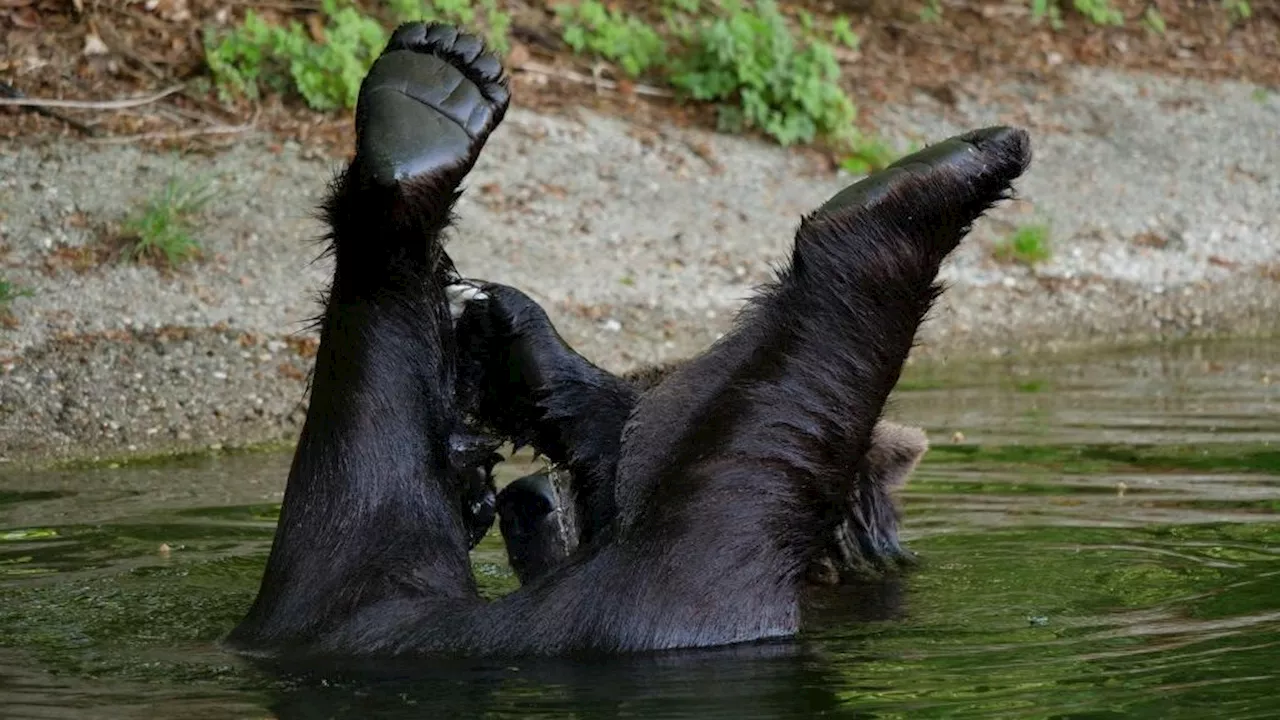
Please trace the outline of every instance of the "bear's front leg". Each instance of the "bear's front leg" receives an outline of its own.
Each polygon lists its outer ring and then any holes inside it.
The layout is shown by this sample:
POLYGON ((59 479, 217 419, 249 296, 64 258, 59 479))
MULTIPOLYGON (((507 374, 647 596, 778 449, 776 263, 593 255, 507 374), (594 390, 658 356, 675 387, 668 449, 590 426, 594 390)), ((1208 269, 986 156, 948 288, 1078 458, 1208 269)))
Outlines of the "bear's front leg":
POLYGON ((563 340, 542 307, 520 290, 495 283, 484 283, 471 286, 470 298, 456 309, 459 359, 459 402, 484 428, 518 444, 529 444, 570 473, 579 536, 569 544, 589 543, 606 532, 614 517, 613 484, 623 427, 638 395, 629 383, 590 363, 563 340))

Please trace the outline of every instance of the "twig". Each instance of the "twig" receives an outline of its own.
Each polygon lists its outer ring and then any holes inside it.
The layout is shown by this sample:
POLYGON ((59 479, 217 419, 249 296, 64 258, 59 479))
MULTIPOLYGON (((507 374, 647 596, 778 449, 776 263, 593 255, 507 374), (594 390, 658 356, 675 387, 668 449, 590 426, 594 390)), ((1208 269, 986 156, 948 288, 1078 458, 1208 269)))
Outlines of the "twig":
MULTIPOLYGON (((616 91, 620 89, 620 83, 567 70, 563 70, 531 61, 527 61, 515 69, 516 71, 563 79, 570 81, 616 91)), ((639 95, 666 98, 673 98, 677 95, 670 90, 637 83, 630 85, 630 92, 639 95)))
MULTIPOLYGON (((60 121, 82 133, 91 137, 98 135, 97 129, 62 114, 43 107, 32 106, 25 109, 60 121)), ((26 95, 13 86, 0 82, 0 100, 9 99, 23 99, 26 95)))
POLYGON ((174 140, 209 135, 226 135, 246 132, 255 128, 253 123, 235 126, 218 125, 175 131, 159 131, 123 136, 112 136, 93 139, 89 142, 101 144, 123 144, 153 140, 174 140))
POLYGON ((267 8, 291 11, 320 11, 323 3, 317 1, 299 0, 291 2, 287 0, 268 1, 256 0, 231 0, 225 4, 236 6, 242 6, 255 9, 262 8, 267 8))
MULTIPOLYGON (((130 53, 113 48, 112 51, 117 53, 128 62, 120 66, 122 71, 137 79, 144 81, 150 81, 154 80, 163 81, 171 79, 145 60, 130 53), (129 63, 136 64, 141 70, 134 69, 129 63)), ((205 109, 217 112, 223 120, 234 119, 234 115, 188 88, 184 88, 177 96, 186 99, 193 104, 205 109)), ((218 119, 204 113, 200 113, 184 109, 179 103, 172 103, 172 111, 186 115, 191 119, 211 124, 218 124, 218 119)))
POLYGON ((151 95, 126 99, 99 101, 28 98, 0 98, 0 106, 53 107, 82 109, 113 110, 130 108, 153 103, 182 90, 184 86, 179 84, 167 88, 151 95))
MULTIPOLYGON (((914 41, 948 48, 960 52, 969 52, 975 48, 957 43, 948 39, 928 36, 919 29, 906 24, 894 21, 886 21, 883 25, 899 31, 914 41)), ((859 59, 860 55, 855 50, 853 60, 859 59)), ((839 59, 844 62, 846 58, 839 57, 839 53, 837 53, 839 59)))
MULTIPOLYGON (((114 24, 104 16, 96 15, 96 21, 97 33, 107 46, 110 52, 119 55, 141 67, 156 80, 162 81, 166 79, 163 73, 150 61, 140 55, 121 35, 114 24)), ((158 19, 145 14, 134 11, 129 14, 130 17, 145 17, 149 21, 154 22, 158 19)), ((163 23, 160 23, 159 32, 166 35, 169 31, 163 23)))

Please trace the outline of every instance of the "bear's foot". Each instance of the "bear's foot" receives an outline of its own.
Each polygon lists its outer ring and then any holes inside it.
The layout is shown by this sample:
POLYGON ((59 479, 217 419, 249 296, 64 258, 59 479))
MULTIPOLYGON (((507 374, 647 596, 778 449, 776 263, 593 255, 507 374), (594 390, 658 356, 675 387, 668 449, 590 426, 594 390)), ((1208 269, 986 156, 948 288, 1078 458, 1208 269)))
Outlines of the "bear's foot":
POLYGON ((953 137, 903 157, 881 170, 846 188, 828 200, 814 215, 821 216, 859 207, 871 208, 895 194, 903 192, 911 182, 931 180, 939 197, 929 199, 939 204, 968 198, 985 185, 1006 185, 1024 172, 1030 161, 1030 138, 1024 130, 999 126, 972 131, 953 137), (943 194, 943 188, 949 182, 964 186, 964 194, 953 198, 943 194))
POLYGON ((362 83, 356 114, 357 156, 366 178, 379 185, 388 186, 420 178, 450 180, 450 187, 470 170, 490 133, 502 122, 510 97, 499 59, 486 50, 478 37, 438 23, 409 23, 398 28, 362 83))
POLYGON ((497 498, 497 511, 501 531, 507 548, 509 563, 522 584, 527 584, 544 575, 565 560, 576 549, 578 534, 574 504, 569 494, 568 477, 562 471, 551 470, 546 472, 526 476, 514 481, 504 488, 497 498))

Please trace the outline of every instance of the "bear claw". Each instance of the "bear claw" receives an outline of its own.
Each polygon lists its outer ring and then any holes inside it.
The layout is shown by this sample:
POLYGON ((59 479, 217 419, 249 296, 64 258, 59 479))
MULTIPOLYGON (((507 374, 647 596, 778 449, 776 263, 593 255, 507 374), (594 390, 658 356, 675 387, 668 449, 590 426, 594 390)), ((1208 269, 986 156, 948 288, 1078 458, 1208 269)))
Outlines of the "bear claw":
POLYGON ((484 44, 478 37, 441 24, 409 23, 397 29, 362 84, 356 112, 357 154, 367 175, 377 184, 390 185, 419 177, 468 172, 493 129, 501 122, 511 97, 498 58, 484 50, 484 44))
POLYGON ((445 293, 449 303, 451 318, 456 323, 462 316, 470 302, 487 300, 488 296, 480 286, 467 281, 463 280, 445 287, 445 293))

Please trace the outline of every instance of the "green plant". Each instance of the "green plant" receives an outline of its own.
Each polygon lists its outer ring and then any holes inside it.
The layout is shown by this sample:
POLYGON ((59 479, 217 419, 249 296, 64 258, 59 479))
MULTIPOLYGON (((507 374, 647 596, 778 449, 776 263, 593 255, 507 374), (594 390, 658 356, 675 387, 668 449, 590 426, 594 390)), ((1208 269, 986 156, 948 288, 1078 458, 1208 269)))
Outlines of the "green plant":
POLYGON ((819 135, 828 135, 846 143, 851 137, 857 108, 839 85, 840 70, 832 44, 814 34, 798 39, 773 0, 762 0, 747 4, 734 0, 722 0, 717 16, 701 19, 683 31, 687 51, 673 61, 670 82, 696 99, 721 103, 720 124, 724 130, 740 130, 747 127, 758 128, 785 145, 811 141, 819 135))
POLYGON ((640 17, 608 8, 597 0, 583 0, 575 4, 560 4, 556 8, 564 28, 562 37, 575 52, 595 54, 619 65, 631 77, 649 71, 660 71, 671 85, 693 99, 718 103, 720 129, 735 132, 750 128, 759 129, 785 145, 827 136, 842 144, 854 141, 856 109, 839 85, 840 69, 834 45, 856 48, 860 41, 847 18, 839 17, 823 28, 807 10, 796 13, 800 30, 798 34, 773 0, 663 0, 659 8, 664 19, 661 32, 640 17))
POLYGON ((130 260, 163 263, 173 268, 198 254, 200 247, 192 235, 192 222, 213 196, 213 190, 203 181, 182 182, 171 178, 162 190, 148 198, 141 207, 125 220, 122 227, 123 256, 130 260))
POLYGON ((1051 255, 1049 226, 1043 224, 1031 224, 1018 227, 1011 235, 995 245, 992 255, 995 259, 1006 262, 1015 262, 1030 266, 1048 259, 1051 255))
POLYGON ((1222 6, 1231 18, 1233 22, 1241 22, 1247 20, 1252 17, 1253 11, 1249 0, 1222 0, 1222 6))
POLYGON ((839 16, 832 21, 830 28, 830 34, 833 41, 843 45, 855 51, 860 45, 861 39, 853 29, 850 20, 844 16, 839 16))
MULTIPOLYGON (((1100 25, 1123 25, 1125 19, 1122 13, 1111 5, 1110 0, 1072 0, 1072 6, 1076 11, 1095 24, 1100 25)), ((1062 26, 1062 11, 1058 0, 1031 0, 1032 18, 1037 20, 1047 17, 1052 27, 1057 28, 1062 26)))
POLYGON ((1158 9, 1152 6, 1147 8, 1144 12, 1143 17, 1143 21, 1146 26, 1158 35, 1164 35, 1166 31, 1167 27, 1165 20, 1162 14, 1158 9))
MULTIPOLYGON (((387 31, 377 17, 361 11, 349 0, 322 0, 317 17, 322 22, 308 25, 294 21, 282 26, 272 25, 253 10, 246 11, 242 25, 222 34, 209 29, 205 34, 206 62, 224 99, 235 93, 257 98, 264 86, 275 91, 297 91, 314 110, 329 110, 355 106, 362 78, 387 42, 387 31)), ((502 54, 509 49, 510 16, 498 7, 497 0, 384 0, 389 22, 398 23, 413 20, 440 20, 469 27, 484 26, 487 46, 502 54)))
POLYGON ((0 315, 4 315, 8 313, 8 307, 12 301, 20 297, 29 297, 33 294, 29 289, 15 284, 0 276, 0 315))
POLYGON ((324 21, 320 29, 323 41, 317 41, 302 23, 294 21, 285 26, 272 26, 252 10, 247 11, 242 25, 221 37, 205 33, 206 60, 223 95, 233 91, 256 98, 262 85, 280 91, 295 89, 313 109, 327 110, 354 106, 364 74, 385 45, 387 35, 380 23, 341 0, 323 0, 320 14, 324 21))
POLYGON ((469 28, 483 27, 486 45, 500 54, 505 54, 510 48, 508 33, 510 28, 510 15, 498 6, 497 0, 392 0, 385 0, 397 23, 418 20, 438 20, 469 28))
POLYGON ((1093 23, 1100 25, 1111 25, 1116 26, 1123 25, 1125 21, 1124 15, 1110 4, 1109 0, 1073 0, 1073 7, 1093 23))
POLYGON ((667 45, 655 29, 639 18, 619 10, 611 10, 595 0, 585 0, 577 5, 563 4, 556 6, 556 12, 564 26, 563 39, 577 53, 591 52, 618 65, 629 75, 637 76, 661 62, 666 55, 667 45))
POLYGON ((882 169, 893 162, 900 154, 882 139, 860 134, 848 144, 848 153, 840 162, 840 167, 850 173, 859 174, 865 174, 882 169))
POLYGON ((943 10, 941 0, 926 0, 918 14, 920 21, 928 23, 935 23, 941 20, 943 10))

